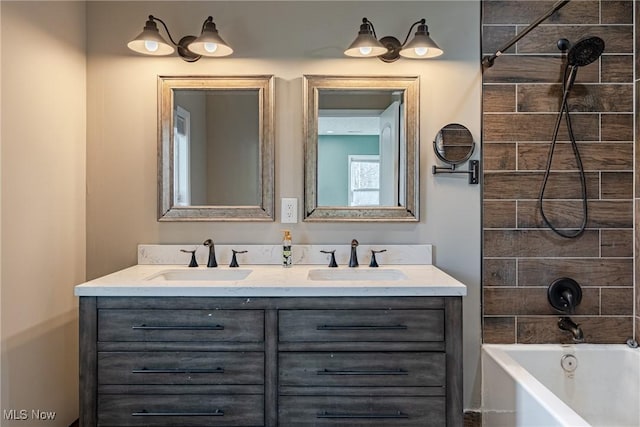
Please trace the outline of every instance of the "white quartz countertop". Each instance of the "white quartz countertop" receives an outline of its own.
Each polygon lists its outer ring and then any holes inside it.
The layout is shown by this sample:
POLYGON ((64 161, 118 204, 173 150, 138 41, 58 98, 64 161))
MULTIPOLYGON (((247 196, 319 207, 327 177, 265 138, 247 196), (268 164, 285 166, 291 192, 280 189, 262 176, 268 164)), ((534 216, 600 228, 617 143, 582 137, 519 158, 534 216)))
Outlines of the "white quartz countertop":
POLYGON ((364 265, 354 268, 343 266, 333 268, 317 265, 295 265, 290 268, 284 268, 279 265, 242 265, 238 268, 222 266, 211 269, 202 266, 191 268, 181 265, 156 264, 152 265, 136 265, 76 286, 75 296, 193 296, 216 297, 292 297, 425 296, 466 296, 466 286, 433 265, 390 265, 373 268, 364 265), (208 274, 207 270, 220 277, 215 280, 174 280, 163 277, 163 273, 182 274, 197 276, 208 274), (232 276, 243 271, 251 271, 243 280, 219 279, 228 274, 232 276), (313 280, 311 277, 329 276, 332 280, 313 280), (380 278, 370 279, 378 274, 380 278))

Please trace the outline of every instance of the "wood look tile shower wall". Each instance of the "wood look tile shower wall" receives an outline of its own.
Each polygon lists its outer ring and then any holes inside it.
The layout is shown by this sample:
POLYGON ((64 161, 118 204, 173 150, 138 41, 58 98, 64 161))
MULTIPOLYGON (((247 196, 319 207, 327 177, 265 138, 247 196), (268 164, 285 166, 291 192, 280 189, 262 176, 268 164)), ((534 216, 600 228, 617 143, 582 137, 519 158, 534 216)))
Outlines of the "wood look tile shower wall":
MULTIPOLYGON (((571 343, 571 336, 556 326, 558 315, 547 303, 546 288, 558 277, 572 277, 583 286, 583 300, 575 315, 575 320, 582 325, 588 343, 622 343, 634 333, 634 240, 640 246, 640 239, 634 239, 634 162, 634 124, 634 1, 577 0, 569 3, 495 61, 495 66, 484 71, 483 80, 483 339, 485 343, 571 343), (589 208, 588 229, 577 240, 558 237, 542 224, 537 202, 561 97, 563 58, 555 43, 562 37, 574 42, 588 35, 603 37, 606 45, 605 54, 597 61, 580 69, 569 101, 572 122, 585 169, 589 208)), ((561 127, 545 197, 546 213, 560 227, 575 227, 582 221, 580 181, 564 121, 561 127)), ((509 1, 483 0, 482 45, 483 54, 490 54, 550 8, 556 1, 509 1)), ((640 207, 640 192, 636 189, 636 212, 640 207)), ((640 307, 640 297, 636 297, 636 314, 640 307)))

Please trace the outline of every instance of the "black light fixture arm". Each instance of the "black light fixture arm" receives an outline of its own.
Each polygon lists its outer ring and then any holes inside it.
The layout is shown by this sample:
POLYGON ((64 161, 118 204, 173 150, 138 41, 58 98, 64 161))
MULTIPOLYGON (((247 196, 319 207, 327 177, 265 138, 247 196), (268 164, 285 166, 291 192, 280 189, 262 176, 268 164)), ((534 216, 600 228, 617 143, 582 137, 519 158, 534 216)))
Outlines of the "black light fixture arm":
POLYGON ((207 24, 208 23, 213 23, 213 19, 212 16, 208 16, 206 20, 203 22, 201 30, 201 34, 204 31, 207 24))
POLYGON ((378 38, 376 33, 375 28, 372 22, 370 21, 365 17, 363 17, 362 20, 361 31, 362 30, 364 29, 362 27, 365 26, 370 27, 373 34, 376 39, 378 38))
POLYGON ((490 68, 493 64, 496 58, 502 55, 507 50, 530 32, 557 11, 569 3, 570 0, 559 0, 547 11, 521 32, 508 41, 495 52, 494 54, 485 56, 482 60, 482 64, 483 68, 490 68))
POLYGON ((422 25, 426 25, 426 20, 427 19, 423 18, 422 19, 412 24, 407 34, 407 35, 401 45, 401 46, 405 46, 411 35, 413 30, 418 24, 422 25))
POLYGON ((170 40, 173 44, 174 46, 178 46, 179 44, 175 42, 171 35, 169 30, 165 22, 161 19, 153 16, 154 15, 149 15, 149 21, 157 21, 161 23, 165 29, 166 32, 170 40))

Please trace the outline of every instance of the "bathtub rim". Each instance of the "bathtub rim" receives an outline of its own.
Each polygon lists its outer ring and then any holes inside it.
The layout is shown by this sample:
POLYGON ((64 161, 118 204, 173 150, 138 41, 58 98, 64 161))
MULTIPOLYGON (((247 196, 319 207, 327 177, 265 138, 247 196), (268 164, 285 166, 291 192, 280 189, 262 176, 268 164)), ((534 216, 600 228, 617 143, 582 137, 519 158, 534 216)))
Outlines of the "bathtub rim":
MULTIPOLYGON (((507 352, 508 348, 515 350, 540 351, 544 350, 549 351, 553 349, 564 352, 575 351, 576 345, 554 344, 482 344, 481 349, 482 377, 481 407, 483 414, 486 409, 484 405, 485 399, 484 357, 491 357, 504 371, 557 420, 566 425, 578 427, 592 427, 589 423, 531 374, 528 370, 513 359, 507 352)), ((604 345, 592 344, 579 344, 584 347, 593 346, 601 347, 604 345)))

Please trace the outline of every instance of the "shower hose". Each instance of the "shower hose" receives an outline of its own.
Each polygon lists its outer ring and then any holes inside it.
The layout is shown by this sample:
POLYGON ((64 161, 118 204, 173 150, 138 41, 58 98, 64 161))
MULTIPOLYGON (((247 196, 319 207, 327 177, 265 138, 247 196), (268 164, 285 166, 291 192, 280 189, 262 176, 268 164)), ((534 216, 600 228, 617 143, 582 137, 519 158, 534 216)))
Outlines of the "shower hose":
POLYGON ((571 65, 567 64, 564 69, 562 90, 563 94, 560 110, 557 117, 545 170, 543 181, 538 200, 539 210, 543 221, 550 229, 558 235, 565 238, 576 238, 583 234, 586 227, 588 214, 586 181, 585 172, 573 130, 571 120, 567 99, 573 84, 577 70, 577 65, 571 65), (564 114, 571 145, 578 168, 581 186, 582 208, 582 222, 579 228, 575 231, 566 231, 560 230, 558 226, 554 225, 545 213, 544 206, 544 196, 552 165, 553 156, 556 146, 560 125, 562 121, 563 112, 564 114))

